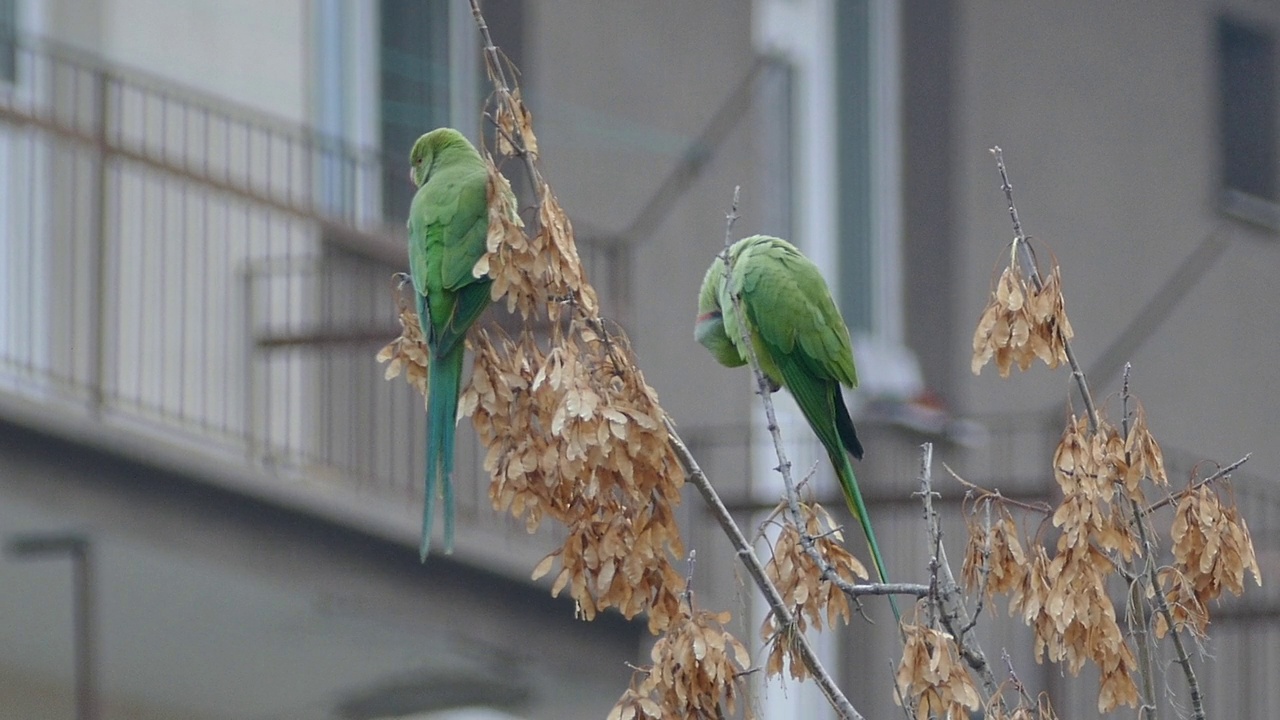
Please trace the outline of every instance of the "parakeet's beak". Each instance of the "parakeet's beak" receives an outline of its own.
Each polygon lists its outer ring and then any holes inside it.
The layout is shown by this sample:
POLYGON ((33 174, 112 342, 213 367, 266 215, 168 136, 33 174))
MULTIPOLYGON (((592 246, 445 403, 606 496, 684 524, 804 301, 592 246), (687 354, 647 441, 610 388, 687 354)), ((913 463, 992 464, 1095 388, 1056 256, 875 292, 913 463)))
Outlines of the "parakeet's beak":
POLYGON ((409 170, 408 176, 410 184, 417 186, 416 185, 416 180, 414 172, 412 166, 409 170))

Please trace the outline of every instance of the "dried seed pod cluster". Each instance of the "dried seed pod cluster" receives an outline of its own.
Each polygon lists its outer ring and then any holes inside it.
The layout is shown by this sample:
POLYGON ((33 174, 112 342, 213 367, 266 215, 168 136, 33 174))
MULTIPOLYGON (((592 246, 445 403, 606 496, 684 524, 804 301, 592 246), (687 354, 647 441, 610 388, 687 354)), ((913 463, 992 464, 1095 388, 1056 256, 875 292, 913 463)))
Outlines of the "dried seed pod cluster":
POLYGON ((976 375, 994 357, 1000 377, 1008 377, 1013 364, 1025 371, 1037 357, 1052 369, 1066 361, 1066 343, 1074 334, 1066 314, 1061 285, 1060 271, 1056 263, 1039 289, 1027 280, 1011 253, 1011 262, 1003 271, 985 307, 973 336, 971 370, 976 375))
MULTIPOLYGON (((1128 560, 1142 552, 1132 521, 1132 501, 1141 499, 1140 485, 1127 479, 1134 474, 1140 479, 1164 470, 1158 446, 1149 436, 1145 423, 1134 423, 1127 439, 1101 417, 1094 432, 1085 418, 1070 417, 1053 457, 1054 476, 1063 496, 1051 515, 1053 525, 1060 530, 1053 555, 1039 542, 1024 551, 1008 508, 998 506, 999 520, 989 526, 978 521, 976 512, 969 517, 969 541, 963 575, 970 590, 979 590, 982 573, 987 575, 987 595, 1008 592, 1010 613, 1018 616, 1035 631, 1034 645, 1036 661, 1062 662, 1072 674, 1078 674, 1086 661, 1093 661, 1103 674, 1098 710, 1105 713, 1121 705, 1136 705, 1139 695, 1133 677, 1137 663, 1117 620, 1117 613, 1106 586, 1116 570, 1112 555, 1128 560), (1147 455, 1127 453, 1126 446, 1148 448, 1147 455)), ((1000 504, 1000 498, 987 497, 983 503, 1000 504)))
POLYGON ((722 627, 731 620, 728 612, 715 614, 692 610, 689 603, 682 603, 680 610, 666 634, 655 643, 650 654, 653 666, 633 676, 632 684, 619 700, 608 716, 609 720, 658 720, 668 718, 725 718, 736 711, 738 676, 750 665, 750 656, 745 646, 722 627))
MULTIPOLYGON (((428 382, 427 366, 428 357, 417 315, 403 299, 403 295, 397 292, 396 299, 399 310, 398 319, 401 326, 401 335, 381 349, 376 356, 376 360, 380 363, 388 362, 384 376, 386 380, 390 380, 404 373, 408 383, 426 398, 428 382)), ((399 278, 392 278, 399 286, 399 278)))
POLYGON ((1008 510, 1001 505, 993 508, 990 499, 983 499, 984 507, 1000 514, 1000 518, 988 527, 979 524, 978 515, 975 511, 966 516, 969 540, 962 566, 962 581, 967 588, 982 590, 989 600, 996 595, 1012 592, 1021 586, 1027 569, 1026 555, 1018 535, 1018 530, 1008 510))
POLYGON ((898 692, 895 699, 901 704, 903 697, 911 702, 916 720, 935 718, 947 720, 964 720, 970 717, 970 713, 981 708, 982 703, 977 690, 961 659, 954 638, 948 633, 919 625, 908 624, 903 626, 905 647, 895 678, 898 692))
POLYGON ((519 340, 494 343, 486 333, 478 339, 472 381, 460 399, 460 414, 470 417, 487 452, 484 464, 491 477, 490 497, 496 509, 524 518, 531 532, 547 517, 568 528, 566 543, 541 562, 534 576, 549 573, 555 557, 562 567, 552 587, 555 594, 566 588, 589 620, 601 609, 616 606, 627 618, 648 611, 651 630, 664 631, 676 611, 684 583, 669 559, 684 552, 674 515, 684 474, 669 445, 660 406, 618 336, 606 341, 577 321, 567 335, 555 339, 550 350, 544 350, 530 332, 519 340))
MULTIPOLYGON (((1207 603, 1218 598, 1225 589, 1238 596, 1243 593, 1246 573, 1251 573, 1256 583, 1261 586, 1260 570, 1247 526, 1234 504, 1223 505, 1216 489, 1206 484, 1187 490, 1177 504, 1171 531, 1173 563, 1159 572, 1176 630, 1187 628, 1202 636, 1208 625, 1207 603)), ((1157 617, 1155 630, 1158 636, 1164 636, 1170 627, 1162 615, 1157 617)))
POLYGON ((599 310, 595 291, 586 280, 577 251, 571 222, 549 187, 544 183, 538 190, 536 232, 531 235, 524 232, 523 225, 513 207, 506 207, 504 198, 510 198, 510 186, 490 158, 486 158, 490 175, 490 221, 487 239, 487 253, 476 265, 473 272, 476 276, 488 274, 493 278, 491 296, 495 302, 505 299, 508 312, 518 312, 523 319, 547 317, 554 321, 560 320, 563 307, 574 306, 586 317, 594 317, 599 310), (499 185, 505 186, 506 192, 500 190, 499 185))
MULTIPOLYGON (((1124 435, 1100 413, 1092 430, 1086 417, 1070 416, 1053 457, 1054 478, 1063 496, 1049 518, 1059 531, 1052 554, 1040 541, 1024 546, 1004 499, 995 494, 983 496, 968 516, 969 538, 962 575, 968 589, 992 595, 1008 593, 1010 611, 1034 629, 1036 659, 1060 662, 1075 675, 1091 660, 1100 670, 1099 713, 1138 704, 1137 661, 1107 588, 1119 565, 1141 558, 1150 550, 1140 541, 1150 514, 1144 507, 1146 493, 1168 487, 1161 448, 1150 432, 1140 403, 1129 416, 1128 433, 1124 435), (977 507, 996 514, 995 520, 981 519, 977 507)), ((1246 571, 1260 575, 1246 526, 1233 506, 1222 506, 1214 489, 1204 486, 1183 491, 1172 526, 1174 563, 1157 574, 1176 627, 1202 633, 1207 625, 1206 600, 1218 598, 1223 588, 1240 595, 1246 571)), ((1154 632, 1161 638, 1169 631, 1163 613, 1155 613, 1154 632)))
MULTIPOLYGON (((778 589, 796 621, 795 631, 804 632, 811 626, 816 629, 822 629, 825 614, 827 627, 834 627, 839 618, 847 625, 851 618, 850 599, 839 587, 828 579, 804 545, 804 539, 795 524, 783 523, 773 547, 772 558, 765 567, 766 574, 778 589)), ((866 568, 844 547, 842 534, 826 510, 817 504, 798 503, 800 516, 805 525, 805 533, 827 565, 844 581, 851 583, 870 578, 866 568)), ((766 617, 761 632, 770 649, 765 672, 771 676, 781 676, 785 665, 789 667, 791 676, 800 681, 807 677, 806 665, 793 655, 795 648, 789 641, 788 631, 780 626, 772 612, 766 617)))
POLYGON ((1031 699, 1020 694, 1018 696, 1018 704, 1012 707, 1006 707, 1002 703, 994 702, 989 702, 985 708, 983 717, 989 720, 1058 720, 1058 716, 1052 706, 1046 693, 1042 693, 1035 698, 1031 699))
MULTIPOLYGON (((1259 575, 1248 530, 1234 508, 1220 504, 1216 489, 1193 486, 1181 494, 1172 526, 1173 563, 1148 576, 1148 554, 1158 551, 1145 496, 1153 492, 1167 494, 1168 480, 1160 446, 1151 433, 1141 403, 1130 404, 1126 383, 1124 433, 1102 415, 1070 417, 1052 457, 1053 475, 1062 497, 1048 513, 1057 538, 1023 540, 1004 497, 988 492, 972 505, 967 520, 969 539, 962 576, 970 591, 1008 595, 1010 611, 1034 629, 1035 659, 1060 662, 1074 675, 1090 660, 1102 674, 1098 706, 1100 713, 1140 703, 1135 677, 1137 663, 1130 636, 1120 626, 1107 584, 1122 566, 1148 600, 1160 593, 1176 629, 1203 633, 1208 622, 1205 606, 1225 589, 1241 594, 1246 571, 1259 575)), ((1008 267, 1002 273, 974 333, 972 369, 976 375, 993 357, 1002 378, 1016 365, 1025 371, 1036 357, 1052 368, 1068 360, 1066 349, 1073 332, 1064 312, 1059 269, 1055 263, 1039 290, 1025 279, 1013 253, 1008 267)), ((1170 622, 1157 610, 1153 630, 1158 638, 1168 633, 1170 622)), ((1144 615, 1130 612, 1128 623, 1144 615)))

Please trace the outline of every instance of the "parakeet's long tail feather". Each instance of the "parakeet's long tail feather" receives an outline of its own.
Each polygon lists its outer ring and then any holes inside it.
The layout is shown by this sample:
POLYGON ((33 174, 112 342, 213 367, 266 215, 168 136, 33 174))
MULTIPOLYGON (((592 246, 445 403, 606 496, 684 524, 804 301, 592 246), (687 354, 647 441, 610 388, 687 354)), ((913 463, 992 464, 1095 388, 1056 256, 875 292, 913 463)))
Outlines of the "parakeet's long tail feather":
MULTIPOLYGON (((849 457, 851 453, 860 458, 863 448, 857 439, 852 420, 844 404, 838 382, 817 380, 807 372, 803 364, 788 356, 781 356, 777 361, 785 385, 795 399, 806 419, 826 450, 835 470, 851 513, 859 523, 867 539, 880 583, 888 583, 883 561, 849 457)), ((901 619, 894 597, 888 596, 896 618, 901 619)))
MULTIPOLYGON (((829 453, 834 466, 851 514, 859 523, 865 535, 880 583, 889 583, 884 563, 852 466, 847 454, 841 450, 835 453, 829 453)), ((900 611, 893 596, 889 594, 888 598, 896 620, 901 621, 900 611)))
POLYGON ((453 551, 455 524, 455 506, 451 478, 453 466, 457 407, 464 356, 465 345, 456 344, 444 355, 430 357, 428 372, 426 484, 420 558, 423 562, 429 552, 436 496, 442 496, 443 502, 445 553, 453 551))

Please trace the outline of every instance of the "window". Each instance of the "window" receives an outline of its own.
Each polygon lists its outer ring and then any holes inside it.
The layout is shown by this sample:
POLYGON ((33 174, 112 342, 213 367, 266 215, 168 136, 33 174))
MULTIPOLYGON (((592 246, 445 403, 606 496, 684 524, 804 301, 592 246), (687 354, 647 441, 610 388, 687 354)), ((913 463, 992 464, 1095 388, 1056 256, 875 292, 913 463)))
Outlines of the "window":
POLYGON ((1277 130, 1276 47, 1274 35, 1264 29, 1229 18, 1221 18, 1218 23, 1219 137, 1221 153, 1221 178, 1224 210, 1247 220, 1280 229, 1280 186, 1277 174, 1277 130))
POLYGON ((834 4, 835 48, 835 85, 837 177, 836 222, 839 277, 839 301, 843 316, 852 331, 873 335, 893 344, 902 341, 899 246, 901 230, 901 144, 898 109, 900 76, 898 10, 893 2, 862 0, 834 4))
MULTIPOLYGON (((348 147, 374 151, 376 165, 364 154, 355 167, 342 163, 342 145, 326 142, 319 155, 316 192, 326 208, 362 225, 404 222, 415 191, 408 179, 407 157, 413 142, 422 134, 438 126, 452 125, 477 142, 483 128, 479 109, 489 90, 480 61, 478 32, 471 14, 458 0, 382 0, 370 3, 353 3, 346 0, 314 0, 315 125, 324 138, 341 140, 348 147)), ((521 62, 523 33, 523 0, 486 0, 484 8, 493 38, 515 63, 521 62)))
POLYGON ((759 75, 757 90, 757 105, 760 109, 760 133, 764 141, 760 143, 760 166, 769 169, 760 179, 761 229, 764 233, 786 238, 795 238, 795 225, 793 216, 796 200, 794 196, 794 138, 796 133, 795 110, 795 70, 785 57, 771 56, 759 75))
POLYGON ((383 211, 386 218, 407 218, 414 189, 407 181, 407 155, 414 141, 425 131, 450 123, 450 8, 457 5, 449 0, 380 0, 380 143, 385 161, 383 184, 383 211))

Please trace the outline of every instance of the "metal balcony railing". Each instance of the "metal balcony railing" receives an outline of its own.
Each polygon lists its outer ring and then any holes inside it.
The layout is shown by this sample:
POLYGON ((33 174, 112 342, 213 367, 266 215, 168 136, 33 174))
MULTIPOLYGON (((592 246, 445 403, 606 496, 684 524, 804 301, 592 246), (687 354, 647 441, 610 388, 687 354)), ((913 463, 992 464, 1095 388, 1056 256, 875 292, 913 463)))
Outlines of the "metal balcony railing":
MULTIPOLYGON (((18 41, 11 84, 0 80, 0 398, 32 403, 206 455, 230 468, 252 468, 264 482, 342 489, 395 501, 419 497, 425 420, 419 397, 401 382, 387 383, 373 355, 398 332, 390 275, 406 266, 402 220, 381 217, 382 158, 375 153, 63 49, 18 41)), ((492 518, 471 437, 460 432, 461 519, 492 518)), ((581 251, 589 272, 605 280, 618 274, 617 249, 587 245, 581 251)), ((616 308, 626 301, 610 294, 606 283, 603 300, 616 308)))

